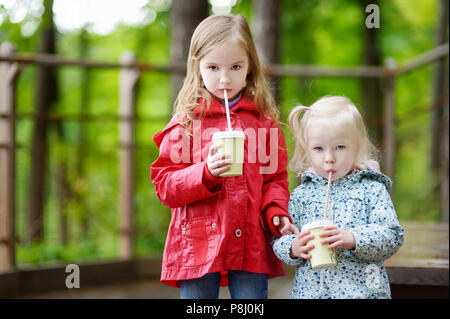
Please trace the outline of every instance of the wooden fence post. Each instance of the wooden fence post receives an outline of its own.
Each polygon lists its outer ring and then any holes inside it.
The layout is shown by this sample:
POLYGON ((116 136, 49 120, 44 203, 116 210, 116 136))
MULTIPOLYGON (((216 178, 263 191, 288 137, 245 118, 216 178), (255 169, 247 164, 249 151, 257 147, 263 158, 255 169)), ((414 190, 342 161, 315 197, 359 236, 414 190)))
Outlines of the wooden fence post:
MULTIPOLYGON (((13 269, 16 265, 15 246, 15 176, 16 178, 15 169, 15 128, 16 84, 20 70, 17 63, 7 62, 0 62, 0 113, 6 114, 6 117, 0 118, 0 261, 0 270, 5 271, 13 269)), ((15 48, 11 43, 5 42, 0 46, 0 54, 6 56, 15 56, 15 48)))
POLYGON ((120 150, 120 215, 119 238, 119 256, 125 259, 129 259, 133 258, 134 244, 134 214, 135 210, 134 195, 135 184, 134 171, 134 126, 135 112, 136 86, 140 73, 139 69, 131 67, 137 62, 135 55, 130 52, 125 52, 120 59, 121 63, 125 67, 121 70, 120 77, 120 108, 119 112, 120 118, 119 130, 120 150))
POLYGON ((440 175, 441 183, 440 187, 441 197, 441 221, 448 223, 449 221, 449 101, 448 74, 444 81, 444 103, 443 107, 442 130, 443 135, 441 141, 441 164, 440 175))
POLYGON ((384 121, 383 131, 384 149, 385 152, 384 157, 384 173, 391 178, 394 178, 395 155, 395 85, 397 65, 393 58, 387 58, 385 61, 386 70, 385 85, 385 98, 384 121))

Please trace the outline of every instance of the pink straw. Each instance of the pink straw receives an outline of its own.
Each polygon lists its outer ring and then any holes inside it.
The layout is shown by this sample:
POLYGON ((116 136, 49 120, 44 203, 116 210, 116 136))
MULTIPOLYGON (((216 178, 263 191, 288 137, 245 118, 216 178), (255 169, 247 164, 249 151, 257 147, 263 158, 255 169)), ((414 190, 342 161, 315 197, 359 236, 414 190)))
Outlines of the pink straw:
POLYGON ((328 204, 329 200, 330 190, 331 183, 332 171, 329 172, 328 181, 327 192, 325 205, 324 212, 324 219, 327 219, 328 204))

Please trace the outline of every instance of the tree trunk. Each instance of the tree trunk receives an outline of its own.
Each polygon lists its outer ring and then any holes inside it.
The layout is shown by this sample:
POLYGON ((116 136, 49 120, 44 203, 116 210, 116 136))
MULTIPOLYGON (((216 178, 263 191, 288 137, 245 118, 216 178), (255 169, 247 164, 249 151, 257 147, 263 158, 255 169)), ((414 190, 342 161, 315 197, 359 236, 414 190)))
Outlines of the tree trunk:
MULTIPOLYGON (((56 71, 53 67, 46 65, 40 65, 37 70, 36 95, 36 113, 38 118, 35 123, 32 140, 31 163, 30 186, 30 191, 27 221, 27 239, 39 241, 43 239, 43 214, 45 199, 48 147, 48 142, 47 138, 48 132, 48 127, 47 123, 38 117, 49 112, 51 106, 57 99, 57 88, 56 71)), ((55 32, 52 9, 53 5, 53 0, 44 0, 45 11, 41 23, 41 44, 39 52, 53 54, 56 52, 55 47, 55 32)))
MULTIPOLYGON (((448 66, 448 55, 438 60, 435 65, 434 84, 433 90, 432 119, 431 127, 432 129, 431 162, 431 169, 437 172, 440 167, 441 163, 441 146, 442 144, 441 139, 443 135, 443 107, 445 102, 444 91, 444 85, 446 73, 448 66)), ((440 18, 436 36, 437 40, 436 46, 446 43, 448 37, 447 33, 448 25, 448 0, 440 0, 439 13, 440 18)))
MULTIPOLYGON (((280 9, 278 0, 260 0, 256 1, 253 1, 253 10, 254 14, 253 23, 253 30, 255 37, 255 43, 262 65, 271 64, 277 64, 279 61, 279 13, 280 9)), ((280 101, 279 90, 279 77, 272 76, 268 81, 278 106, 280 101)))
POLYGON ((448 223, 449 221, 449 94, 449 88, 448 73, 445 78, 444 87, 445 88, 444 92, 445 94, 443 112, 443 131, 441 151, 441 173, 440 171, 441 179, 440 189, 441 197, 441 221, 448 223))
MULTIPOLYGON (((378 78, 362 78, 362 104, 363 112, 367 120, 368 132, 373 142, 379 147, 383 138, 382 133, 382 108, 383 102, 382 97, 381 80, 378 78)), ((364 40, 363 63, 365 65, 382 66, 382 56, 379 48, 378 33, 379 29, 366 27, 364 22, 363 23, 364 28, 364 40)), ((372 4, 378 5, 378 0, 359 0, 364 13, 367 5, 372 4)), ((365 14, 362 20, 365 21, 366 17, 365 14)))
MULTIPOLYGON (((208 16, 208 0, 192 0, 188 1, 182 0, 173 0, 171 11, 172 28, 171 41, 171 48, 170 53, 171 59, 174 64, 186 65, 190 44, 190 40, 194 30, 200 22, 208 16)), ((177 73, 172 73, 172 89, 173 101, 177 97, 178 93, 181 88, 185 75, 177 73)))
MULTIPOLYGON (((77 152, 76 175, 81 184, 84 185, 86 181, 84 160, 87 156, 88 149, 86 144, 87 142, 87 130, 89 126, 83 120, 79 124, 79 129, 77 145, 77 152)), ((89 89, 91 84, 91 70, 85 67, 82 71, 82 80, 80 102, 80 115, 83 116, 89 113, 90 105, 89 103, 90 97, 89 89)), ((90 209, 81 193, 79 188, 71 193, 75 198, 82 209, 83 214, 80 218, 81 222, 81 238, 87 238, 89 231, 90 209)), ((80 32, 79 43, 79 54, 82 59, 89 57, 89 45, 87 27, 86 25, 80 32)))
POLYGON ((60 217, 60 243, 64 245, 67 244, 69 239, 68 234, 67 211, 67 206, 70 194, 70 185, 67 179, 67 169, 68 171, 67 162, 67 158, 64 156, 62 160, 58 161, 57 168, 56 181, 57 185, 58 206, 60 217))

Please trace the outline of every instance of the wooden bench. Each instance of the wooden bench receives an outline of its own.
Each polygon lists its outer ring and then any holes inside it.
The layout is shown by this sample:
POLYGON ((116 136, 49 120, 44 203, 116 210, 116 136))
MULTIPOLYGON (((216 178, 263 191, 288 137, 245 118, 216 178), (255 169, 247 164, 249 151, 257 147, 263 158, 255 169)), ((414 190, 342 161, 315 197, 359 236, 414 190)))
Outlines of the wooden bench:
POLYGON ((405 231, 405 235, 404 244, 397 253, 385 262, 388 273, 393 298, 449 298, 448 288, 449 284, 449 223, 438 223, 411 221, 399 221, 405 231))

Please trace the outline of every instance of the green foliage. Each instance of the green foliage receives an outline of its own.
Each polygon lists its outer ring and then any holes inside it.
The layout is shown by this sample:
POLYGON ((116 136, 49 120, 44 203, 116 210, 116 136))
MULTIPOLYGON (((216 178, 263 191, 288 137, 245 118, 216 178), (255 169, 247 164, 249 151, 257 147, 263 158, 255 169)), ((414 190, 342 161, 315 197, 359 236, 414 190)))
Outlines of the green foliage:
MULTIPOLYGON (((46 187, 47 191, 45 237, 42 243, 18 244, 18 265, 58 261, 72 261, 117 258, 119 218, 118 125, 115 121, 105 120, 94 122, 69 121, 62 124, 64 136, 58 136, 55 122, 50 123, 50 155, 46 187), (72 193, 64 211, 67 216, 69 244, 60 244, 60 226, 61 215, 58 199, 59 186, 56 182, 59 162, 67 164, 67 181, 72 193), (86 147, 80 152, 79 144, 83 141, 86 147)), ((439 220, 439 200, 436 189, 437 178, 430 173, 429 164, 430 134, 430 116, 426 111, 431 102, 433 67, 425 67, 399 77, 396 84, 397 144, 395 184, 393 196, 398 215, 402 219, 439 220), (417 115, 407 116, 416 109, 426 110, 417 115)), ((280 38, 280 63, 340 66, 362 65, 363 39, 365 12, 359 1, 343 0, 281 1, 280 38)), ((138 257, 162 253, 170 217, 170 210, 159 202, 149 176, 149 166, 157 157, 158 151, 151 137, 164 127, 171 116, 173 99, 169 74, 154 72, 143 72, 139 81, 136 111, 140 121, 136 123, 135 134, 137 144, 135 168, 136 185, 134 198, 136 205, 135 228, 136 233, 135 252, 138 257)), ((125 51, 133 51, 140 63, 165 64, 170 62, 170 11, 158 11, 156 20, 151 24, 134 27, 119 25, 109 36, 86 32, 58 32, 57 53, 66 57, 116 62, 125 51)), ((381 13, 380 46, 383 58, 393 57, 399 64, 433 48, 438 14, 438 1, 418 0, 413 1, 394 0, 380 2, 381 13)), ((52 113, 78 115, 84 107, 89 115, 118 114, 120 70, 114 69, 84 69, 76 67, 62 67, 58 69, 59 89, 59 100, 52 108, 52 113), (83 94, 89 98, 83 107, 83 94)), ((359 79, 286 77, 281 80, 281 121, 286 122, 290 111, 298 102, 308 106, 323 95, 344 95, 361 105, 361 84, 359 79)), ((25 238, 25 231, 30 161, 30 151, 33 123, 30 118, 20 118, 17 125, 17 140, 22 147, 17 152, 17 231, 19 238, 25 238)), ((39 44, 39 31, 23 37, 22 28, 24 23, 37 21, 36 16, 29 16, 21 23, 11 22, 5 9, 0 7, 0 41, 9 41, 15 44, 19 53, 32 53, 37 51, 39 44)), ((36 66, 28 65, 20 77, 17 98, 18 113, 34 112, 35 96, 36 66)), ((240 0, 232 11, 252 19, 251 0, 240 0)), ((284 126, 289 155, 293 153, 294 143, 288 128, 284 126)), ((291 171, 289 177, 291 191, 298 184, 298 180, 291 171)))
POLYGON ((29 265, 50 264, 57 262, 61 262, 70 263, 75 261, 79 262, 102 259, 111 259, 116 257, 116 247, 111 248, 108 243, 100 245, 91 240, 85 240, 80 242, 76 241, 71 242, 65 245, 61 245, 56 243, 46 241, 41 243, 37 243, 17 246, 17 258, 20 262, 21 266, 29 265))

